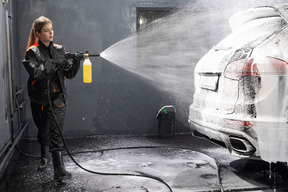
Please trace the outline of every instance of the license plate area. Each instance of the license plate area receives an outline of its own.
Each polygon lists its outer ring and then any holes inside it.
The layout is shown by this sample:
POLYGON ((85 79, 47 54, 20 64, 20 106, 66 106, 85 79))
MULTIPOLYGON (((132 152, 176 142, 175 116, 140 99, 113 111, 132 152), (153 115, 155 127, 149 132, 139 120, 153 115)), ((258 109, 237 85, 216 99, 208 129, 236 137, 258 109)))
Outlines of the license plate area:
POLYGON ((201 88, 209 90, 214 91, 216 92, 218 88, 219 79, 220 75, 219 73, 201 73, 200 76, 200 84, 201 88))

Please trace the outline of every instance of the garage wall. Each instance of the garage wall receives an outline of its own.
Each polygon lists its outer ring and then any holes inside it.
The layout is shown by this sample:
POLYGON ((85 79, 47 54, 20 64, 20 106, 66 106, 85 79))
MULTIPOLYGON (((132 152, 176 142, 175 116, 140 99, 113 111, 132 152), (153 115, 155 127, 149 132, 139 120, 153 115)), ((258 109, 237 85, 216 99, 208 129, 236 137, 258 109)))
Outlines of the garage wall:
MULTIPOLYGON (((64 134, 71 137, 101 134, 157 134, 157 121, 155 115, 158 110, 164 105, 169 104, 175 104, 173 98, 165 96, 165 94, 151 85, 144 79, 113 64, 101 58, 89 58, 93 64, 93 84, 82 84, 82 68, 79 72, 78 76, 71 80, 67 80, 68 94, 68 105, 64 130, 64 134)), ((50 1, 40 0, 35 0, 25 1, 17 0, 17 7, 18 35, 18 54, 21 56, 17 59, 21 61, 25 52, 29 33, 33 20, 39 16, 44 15, 52 20, 55 34, 54 42, 65 46, 67 51, 73 52, 89 50, 90 52, 99 53, 115 43, 133 34, 136 30, 136 6, 147 6, 151 7, 156 6, 163 7, 172 6, 170 7, 178 6, 184 1, 159 0, 161 1, 109 0, 87 0, 83 1, 75 0, 50 1)), ((30 120, 31 124, 26 135, 33 138, 36 130, 28 110, 27 115, 30 120)), ((188 127, 181 122, 177 121, 178 132, 189 132, 188 127)), ((23 68, 23 86, 25 86, 28 76, 23 68)))

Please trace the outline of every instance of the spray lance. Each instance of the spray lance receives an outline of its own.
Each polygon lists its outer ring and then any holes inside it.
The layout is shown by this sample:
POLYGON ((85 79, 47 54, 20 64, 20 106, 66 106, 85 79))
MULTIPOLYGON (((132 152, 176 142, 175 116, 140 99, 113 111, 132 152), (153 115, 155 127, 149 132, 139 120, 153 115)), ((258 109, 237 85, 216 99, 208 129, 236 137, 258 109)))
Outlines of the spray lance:
POLYGON ((87 51, 84 51, 86 52, 82 55, 86 58, 85 59, 83 63, 83 82, 86 83, 91 83, 92 81, 92 64, 89 58, 90 57, 98 57, 101 55, 99 54, 91 54, 87 51))

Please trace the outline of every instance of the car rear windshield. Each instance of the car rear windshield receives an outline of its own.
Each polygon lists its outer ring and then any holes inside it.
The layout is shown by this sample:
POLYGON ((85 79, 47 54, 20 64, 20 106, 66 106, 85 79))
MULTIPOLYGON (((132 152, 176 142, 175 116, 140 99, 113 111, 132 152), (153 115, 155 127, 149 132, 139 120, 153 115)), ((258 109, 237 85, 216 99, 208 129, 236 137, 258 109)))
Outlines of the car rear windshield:
POLYGON ((268 38, 273 34, 282 28, 287 24, 282 17, 278 16, 274 16, 270 17, 264 17, 252 20, 253 21, 248 21, 237 28, 228 36, 219 43, 218 42, 217 47, 226 47, 237 48, 248 47, 252 48, 255 47, 264 41, 268 38))

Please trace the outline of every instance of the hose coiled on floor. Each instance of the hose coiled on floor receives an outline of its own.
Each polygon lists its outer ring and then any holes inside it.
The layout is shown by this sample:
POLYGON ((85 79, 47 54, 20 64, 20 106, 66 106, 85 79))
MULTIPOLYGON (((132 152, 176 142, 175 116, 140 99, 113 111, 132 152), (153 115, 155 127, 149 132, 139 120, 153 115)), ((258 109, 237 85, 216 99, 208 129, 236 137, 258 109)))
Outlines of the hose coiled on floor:
POLYGON ((48 98, 48 102, 49 106, 51 109, 53 118, 60 133, 63 143, 65 149, 68 155, 71 159, 78 167, 87 172, 94 174, 108 176, 129 176, 138 177, 142 177, 155 180, 158 181, 163 184, 168 188, 170 192, 173 192, 172 188, 164 181, 161 178, 143 173, 138 172, 138 174, 120 173, 109 173, 93 171, 85 168, 80 165, 73 157, 68 148, 66 144, 65 139, 61 131, 61 129, 58 123, 54 112, 53 107, 50 96, 50 77, 47 82, 48 98))

